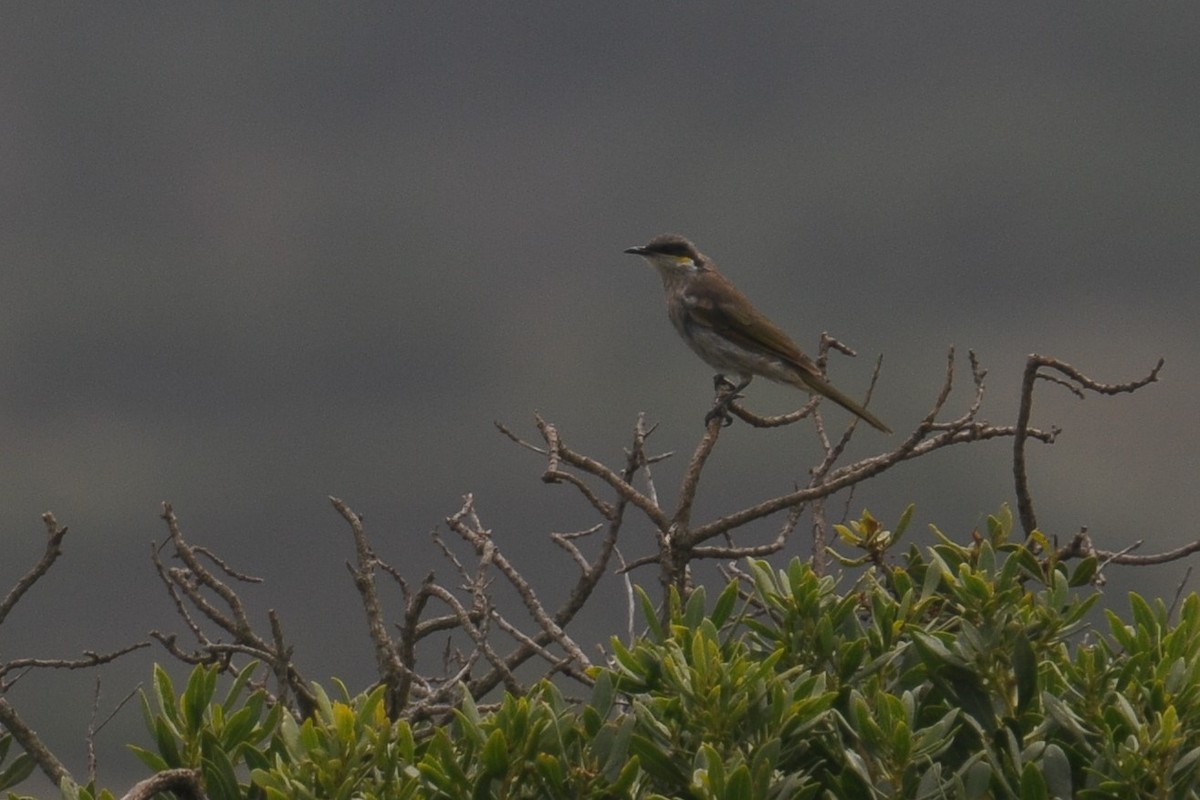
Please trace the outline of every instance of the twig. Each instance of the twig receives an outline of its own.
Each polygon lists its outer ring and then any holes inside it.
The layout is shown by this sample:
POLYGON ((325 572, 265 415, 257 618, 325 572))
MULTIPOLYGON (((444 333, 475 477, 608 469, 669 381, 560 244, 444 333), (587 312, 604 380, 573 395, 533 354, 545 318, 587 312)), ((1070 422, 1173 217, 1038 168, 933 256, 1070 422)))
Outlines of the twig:
POLYGON ((750 411, 737 402, 730 403, 728 407, 731 412, 739 418, 756 428, 771 428, 784 426, 792 424, 807 417, 815 411, 819 402, 819 398, 814 396, 802 407, 794 411, 779 415, 760 415, 750 411))
MULTIPOLYGON (((38 669, 64 669, 69 670, 86 669, 110 663, 129 653, 149 646, 150 642, 142 641, 105 653, 99 653, 88 650, 83 651, 83 657, 74 659, 17 658, 0 663, 0 676, 19 670, 38 669)), ((0 693, 7 691, 11 683, 0 683, 0 693)))
POLYGON ((1035 353, 1027 357, 1022 381, 1017 423, 1013 446, 1013 471, 1019 516, 1026 537, 1030 536, 1038 527, 1029 485, 1025 446, 1029 433, 1029 423, 1032 411, 1034 386, 1038 379, 1049 380, 1072 389, 1073 393, 1082 398, 1084 389, 1104 395, 1134 392, 1155 380, 1165 361, 1161 358, 1147 376, 1139 380, 1120 384, 1106 384, 1096 381, 1065 362, 1035 353), (1043 367, 1057 371, 1075 382, 1075 386, 1057 377, 1038 372, 1043 367))
MULTIPOLYGON (((1167 563, 1181 559, 1187 556, 1200 551, 1200 541, 1194 541, 1173 550, 1164 552, 1139 556, 1129 554, 1128 549, 1114 553, 1098 550, 1097 554, 1108 563, 1139 566, 1155 565, 1167 563)), ((1143 542, 1139 541, 1132 545, 1129 549, 1139 546, 1143 542)))
POLYGON ((446 519, 447 525, 475 548, 477 552, 495 566, 517 592, 530 614, 541 628, 557 642, 583 667, 590 666, 590 661, 579 647, 547 613, 528 582, 491 541, 491 532, 483 529, 474 511, 472 497, 467 495, 459 512, 446 519))
POLYGON ((1168 618, 1173 617, 1177 609, 1183 593, 1184 589, 1189 581, 1193 570, 1192 566, 1189 565, 1185 571, 1184 575, 1177 586, 1172 601, 1170 608, 1168 610, 1168 618))
POLYGON ((633 504, 643 511, 655 524, 664 530, 669 524, 665 513, 645 495, 639 491, 620 475, 598 461, 574 452, 561 443, 557 429, 539 415, 535 415, 535 420, 548 446, 547 467, 542 480, 551 483, 559 482, 564 473, 560 469, 560 462, 564 462, 599 478, 615 490, 622 499, 633 504))
POLYGON ((207 800, 202 788, 201 778, 198 772, 190 769, 180 768, 162 771, 136 784, 123 796, 122 800, 149 800, 157 795, 168 792, 173 793, 182 800, 207 800))
POLYGON ((26 753, 36 762, 38 766, 54 785, 59 785, 63 778, 69 778, 70 774, 66 768, 45 745, 35 731, 26 724, 6 698, 0 697, 0 726, 7 730, 26 753))
POLYGON ((0 624, 2 624, 9 613, 24 594, 30 588, 47 572, 62 553, 62 541, 68 531, 68 527, 59 527, 53 514, 49 511, 41 515, 48 535, 45 549, 39 562, 20 578, 0 604, 0 624))
POLYGON ((397 647, 388 634, 374 575, 378 561, 368 540, 362 522, 362 517, 352 510, 340 498, 330 497, 330 502, 350 527, 355 545, 356 561, 353 565, 347 564, 367 617, 368 631, 375 650, 377 668, 381 682, 388 687, 387 707, 390 715, 393 719, 399 714, 406 700, 400 694, 407 669, 398 653, 397 647))
POLYGON ((176 516, 170 503, 164 502, 161 516, 167 523, 170 535, 178 556, 184 563, 197 583, 210 589, 224 601, 234 616, 233 620, 229 620, 221 615, 192 588, 186 585, 180 585, 192 601, 208 615, 213 614, 221 618, 220 625, 231 633, 248 639, 255 638, 243 605, 237 594, 202 565, 196 557, 195 549, 189 545, 183 537, 176 516))
POLYGON ((97 767, 95 748, 95 723, 98 712, 101 694, 101 684, 100 675, 96 676, 91 713, 85 735, 85 748, 88 778, 90 783, 94 784, 96 779, 97 767))
POLYGON ((237 580, 258 581, 234 570, 207 550, 197 548, 186 541, 170 503, 164 502, 161 516, 167 522, 170 542, 185 568, 167 568, 162 563, 157 550, 152 551, 152 560, 180 615, 200 645, 201 650, 189 653, 178 646, 175 635, 152 631, 151 636, 160 642, 171 654, 187 663, 215 663, 223 672, 232 669, 232 655, 244 654, 267 663, 278 680, 280 698, 286 703, 289 694, 295 695, 298 713, 303 716, 310 714, 316 699, 293 663, 291 650, 283 641, 281 623, 273 609, 267 614, 271 627, 271 643, 254 631, 241 598, 200 561, 201 556, 213 561, 223 572, 237 580), (212 641, 189 611, 188 604, 234 639, 230 644, 212 641), (229 613, 224 612, 211 602, 203 590, 208 590, 221 600, 229 613))

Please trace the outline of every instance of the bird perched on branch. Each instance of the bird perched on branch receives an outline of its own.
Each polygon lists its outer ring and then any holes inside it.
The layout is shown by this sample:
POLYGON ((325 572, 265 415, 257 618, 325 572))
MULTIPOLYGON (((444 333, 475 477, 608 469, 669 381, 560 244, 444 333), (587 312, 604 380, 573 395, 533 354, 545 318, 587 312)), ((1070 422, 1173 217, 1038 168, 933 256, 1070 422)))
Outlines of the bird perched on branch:
POLYGON ((706 424, 718 416, 727 417, 727 407, 756 375, 827 397, 882 432, 893 432, 886 424, 856 401, 830 384, 814 361, 802 352, 783 331, 768 319, 685 237, 665 233, 645 245, 628 248, 623 252, 644 257, 660 273, 665 291, 668 315, 678 332, 694 352, 723 375, 727 373, 739 376, 741 382, 706 417, 706 424))

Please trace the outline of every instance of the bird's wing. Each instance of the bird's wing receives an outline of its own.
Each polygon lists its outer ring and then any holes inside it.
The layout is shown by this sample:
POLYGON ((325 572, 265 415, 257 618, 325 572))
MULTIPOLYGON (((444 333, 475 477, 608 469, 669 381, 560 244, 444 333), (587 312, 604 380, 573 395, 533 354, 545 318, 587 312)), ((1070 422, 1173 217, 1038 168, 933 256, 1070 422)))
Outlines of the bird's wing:
POLYGON ((797 368, 797 376, 810 391, 827 397, 885 433, 893 432, 885 423, 855 400, 829 383, 813 360, 803 353, 784 332, 756 310, 739 290, 717 273, 709 272, 692 282, 683 295, 689 323, 709 328, 745 349, 781 359, 797 368))
POLYGON ((686 291, 684 298, 691 322, 718 332, 743 348, 779 358, 814 376, 820 376, 821 372, 813 361, 799 349, 787 334, 763 315, 755 310, 749 300, 731 283, 718 273, 708 272, 694 280, 686 291))

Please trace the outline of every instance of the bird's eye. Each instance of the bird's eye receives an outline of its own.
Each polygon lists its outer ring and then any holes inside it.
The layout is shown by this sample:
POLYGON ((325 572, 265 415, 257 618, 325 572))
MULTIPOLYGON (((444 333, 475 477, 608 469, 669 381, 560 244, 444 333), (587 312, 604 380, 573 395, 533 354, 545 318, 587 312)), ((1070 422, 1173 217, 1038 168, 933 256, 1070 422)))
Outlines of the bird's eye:
POLYGON ((671 242, 663 244, 658 249, 661 253, 679 258, 685 258, 692 259, 692 254, 691 249, 685 243, 679 242, 671 242))

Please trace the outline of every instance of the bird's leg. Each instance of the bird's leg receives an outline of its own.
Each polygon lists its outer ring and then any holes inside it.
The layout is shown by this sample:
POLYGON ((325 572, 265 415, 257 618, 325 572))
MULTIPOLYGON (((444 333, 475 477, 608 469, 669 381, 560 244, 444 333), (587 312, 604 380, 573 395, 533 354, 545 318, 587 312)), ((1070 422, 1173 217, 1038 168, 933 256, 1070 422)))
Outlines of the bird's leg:
POLYGON ((729 412, 729 405, 743 396, 739 393, 748 386, 753 376, 746 376, 741 383, 735 385, 722 374, 716 374, 714 378, 714 388, 720 398, 714 407, 706 414, 704 422, 706 427, 713 419, 720 418, 724 427, 732 424, 733 418, 729 412))
POLYGON ((722 388, 733 389, 735 384, 731 381, 723 374, 714 374, 713 381, 714 390, 720 392, 722 388))

